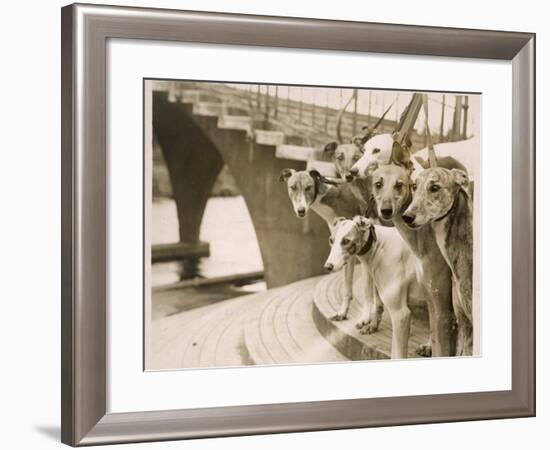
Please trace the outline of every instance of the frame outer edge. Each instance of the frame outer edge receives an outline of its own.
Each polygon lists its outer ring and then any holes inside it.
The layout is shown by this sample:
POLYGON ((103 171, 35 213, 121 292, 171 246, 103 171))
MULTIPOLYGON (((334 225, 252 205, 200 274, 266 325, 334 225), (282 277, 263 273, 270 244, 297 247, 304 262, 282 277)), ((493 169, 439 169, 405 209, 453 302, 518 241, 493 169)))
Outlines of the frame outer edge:
MULTIPOLYGON (((531 34, 467 30, 462 42, 485 37, 493 42, 483 50, 496 59, 513 59, 513 149, 527 149, 513 152, 514 174, 513 213, 513 270, 528 274, 513 278, 513 312, 512 391, 473 394, 442 395, 431 403, 433 410, 418 407, 418 398, 406 401, 407 397, 275 405, 264 405, 263 409, 250 406, 193 410, 158 411, 106 414, 106 245, 107 197, 105 120, 106 94, 106 38, 113 37, 218 43, 230 34, 236 22, 246 29, 236 39, 245 41, 258 30, 258 22, 270 22, 270 32, 253 40, 248 44, 265 46, 276 45, 288 22, 292 22, 293 37, 314 26, 334 37, 346 22, 203 13, 94 5, 73 5, 62 9, 62 84, 71 88, 62 90, 62 369, 62 441, 70 445, 81 445, 321 430, 530 416, 534 414, 534 266, 534 109, 534 38, 531 34), (211 15, 217 20, 212 29, 198 31, 197 25, 206 23, 211 15), (341 411, 335 423, 327 418, 322 405, 328 410, 341 411), (516 331, 515 326, 530 327, 531 333, 516 331), (289 422, 291 411, 297 412, 297 422, 289 422), (441 404, 444 398, 454 404, 454 408, 441 404), (395 417, 395 409, 406 408, 395 417), (369 418, 372 410, 381 411, 369 418), (515 261, 515 255, 521 255, 521 261, 515 261)), ((365 25, 382 34, 390 32, 392 27, 412 34, 433 31, 437 28, 351 22, 355 31, 365 25)), ((435 47, 428 43, 422 48, 429 54, 452 57, 457 45, 435 47)), ((313 44, 307 39, 298 45, 304 48, 337 49, 332 43, 313 44)), ((351 38, 347 42, 344 38, 336 45, 349 45, 358 51, 371 51, 351 38)), ((440 32, 455 36, 461 30, 440 28, 440 32)), ((470 48, 461 50, 462 56, 475 57, 475 51, 470 48)), ((397 45, 392 53, 407 53, 406 47, 397 45)), ((288 45, 292 40, 287 36, 281 39, 288 45)), ((424 35, 417 42, 429 41, 424 35)))
POLYGON ((536 117, 536 75, 535 68, 536 60, 535 45, 536 37, 534 33, 529 40, 512 61, 513 85, 512 100, 513 104, 512 143, 513 148, 512 165, 513 180, 512 199, 512 349, 513 361, 512 388, 518 399, 518 405, 528 417, 536 415, 536 231, 536 117))
POLYGON ((74 366, 73 343, 74 336, 73 329, 74 320, 73 315, 73 107, 74 85, 73 69, 74 65, 73 50, 73 6, 66 6, 61 9, 61 128, 61 209, 62 213, 61 222, 61 442, 70 445, 74 445, 74 387, 73 370, 74 366))

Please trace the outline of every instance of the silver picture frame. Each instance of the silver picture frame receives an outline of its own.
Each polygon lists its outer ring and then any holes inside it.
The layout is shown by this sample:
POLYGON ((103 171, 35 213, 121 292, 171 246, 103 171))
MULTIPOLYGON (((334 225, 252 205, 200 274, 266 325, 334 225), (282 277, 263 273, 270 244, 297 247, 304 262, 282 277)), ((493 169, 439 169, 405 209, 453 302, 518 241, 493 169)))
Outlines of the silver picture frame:
POLYGON ((72 446, 354 428, 534 416, 535 412, 535 33, 527 33, 337 21, 78 4, 62 7, 62 280, 62 442, 72 446), (512 240, 512 390, 502 391, 326 401, 119 413, 107 413, 107 341, 106 337, 107 279, 106 52, 107 40, 113 38, 240 45, 493 59, 511 61, 513 69, 513 134, 512 240))

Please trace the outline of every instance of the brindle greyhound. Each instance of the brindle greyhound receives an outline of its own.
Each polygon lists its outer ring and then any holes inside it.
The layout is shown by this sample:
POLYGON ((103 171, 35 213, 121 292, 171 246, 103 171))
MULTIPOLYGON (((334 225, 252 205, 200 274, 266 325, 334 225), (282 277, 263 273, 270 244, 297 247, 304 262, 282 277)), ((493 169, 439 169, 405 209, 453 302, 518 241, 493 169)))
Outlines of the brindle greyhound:
POLYGON ((414 193, 412 202, 406 210, 402 219, 413 229, 429 224, 435 234, 435 238, 439 248, 452 273, 453 280, 457 295, 453 296, 454 309, 458 325, 457 355, 472 356, 473 339, 472 312, 473 241, 472 218, 472 204, 469 192, 469 179, 466 173, 457 169, 449 170, 437 167, 425 170, 419 174, 413 187, 414 193))
POLYGON ((351 220, 340 218, 336 219, 335 228, 330 238, 331 250, 324 267, 329 271, 337 270, 344 264, 348 263, 350 259, 356 257, 360 262, 364 273, 372 278, 376 287, 376 291, 390 316, 392 324, 392 343, 391 358, 406 358, 408 354, 408 343, 410 331, 411 315, 409 305, 420 304, 424 303, 427 296, 424 288, 419 281, 417 270, 418 260, 395 228, 376 226, 371 220, 361 216, 356 216, 351 220))
POLYGON ((422 282, 428 293, 427 304, 430 318, 431 338, 431 353, 435 356, 454 356, 456 351, 456 324, 452 301, 452 283, 451 272, 437 244, 434 232, 430 226, 412 230, 404 221, 402 215, 412 201, 412 194, 411 189, 413 182, 411 178, 412 168, 411 155, 408 149, 395 142, 393 142, 390 160, 372 167, 373 191, 379 213, 384 219, 392 220, 396 228, 420 261, 422 272, 422 282))
MULTIPOLYGON (((297 171, 293 169, 282 169, 280 176, 280 181, 286 181, 289 195, 296 215, 300 218, 304 218, 310 208, 324 219, 332 234, 334 221, 338 217, 345 217, 350 218, 363 213, 363 205, 359 202, 348 184, 331 185, 327 184, 321 174, 317 170, 305 171, 297 171)), ((383 312, 383 307, 380 301, 372 301, 376 296, 372 293, 368 297, 364 313, 355 326, 363 333, 371 333, 377 331, 383 312)), ((345 297, 338 311, 331 319, 335 320, 346 320, 350 302, 353 297, 353 284, 354 260, 344 265, 345 297)), ((373 284, 367 281, 367 286, 373 286, 373 284)))

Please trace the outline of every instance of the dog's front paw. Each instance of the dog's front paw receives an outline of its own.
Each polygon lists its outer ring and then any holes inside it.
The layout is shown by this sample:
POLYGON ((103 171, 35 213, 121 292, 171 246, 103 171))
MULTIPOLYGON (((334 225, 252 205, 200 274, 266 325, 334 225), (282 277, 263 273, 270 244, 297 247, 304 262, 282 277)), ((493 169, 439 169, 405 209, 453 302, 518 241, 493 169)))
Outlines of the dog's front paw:
POLYGON ((337 313, 332 316, 329 318, 333 321, 342 321, 347 319, 347 314, 345 313, 337 313))
POLYGON ((423 344, 419 346, 418 346, 416 350, 416 355, 420 356, 421 357, 431 357, 432 355, 432 349, 430 344, 423 344))
POLYGON ((378 331, 378 324, 375 322, 370 320, 364 324, 359 330, 360 334, 366 335, 368 334, 372 334, 378 331))

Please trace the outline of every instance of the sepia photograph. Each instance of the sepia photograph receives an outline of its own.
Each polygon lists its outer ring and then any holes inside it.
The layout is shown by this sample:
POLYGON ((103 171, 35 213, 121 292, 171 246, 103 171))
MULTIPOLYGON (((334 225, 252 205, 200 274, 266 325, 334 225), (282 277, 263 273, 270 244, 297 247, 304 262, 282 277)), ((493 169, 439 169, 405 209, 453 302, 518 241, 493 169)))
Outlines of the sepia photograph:
POLYGON ((144 237, 144 370, 164 370, 345 362, 414 358, 473 357, 482 355, 480 304, 480 127, 481 93, 469 92, 412 91, 389 85, 385 89, 144 79, 144 237))

